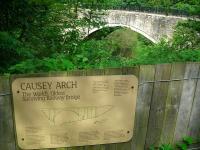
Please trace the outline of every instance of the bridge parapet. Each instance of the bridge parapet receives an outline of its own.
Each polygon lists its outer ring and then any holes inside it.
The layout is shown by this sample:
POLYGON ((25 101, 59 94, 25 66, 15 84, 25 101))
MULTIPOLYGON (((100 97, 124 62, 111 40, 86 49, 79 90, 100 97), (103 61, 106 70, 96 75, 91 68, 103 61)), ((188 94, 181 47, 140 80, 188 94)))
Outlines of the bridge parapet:
POLYGON ((194 16, 192 17, 200 18, 200 15, 195 14, 197 15, 192 14, 188 11, 187 10, 183 10, 176 8, 168 8, 160 6, 152 7, 153 6, 132 5, 134 4, 99 4, 83 3, 79 6, 82 7, 84 10, 85 8, 88 9, 93 8, 98 9, 115 10, 135 11, 139 12, 152 13, 157 14, 170 15, 174 16, 189 17, 194 16))

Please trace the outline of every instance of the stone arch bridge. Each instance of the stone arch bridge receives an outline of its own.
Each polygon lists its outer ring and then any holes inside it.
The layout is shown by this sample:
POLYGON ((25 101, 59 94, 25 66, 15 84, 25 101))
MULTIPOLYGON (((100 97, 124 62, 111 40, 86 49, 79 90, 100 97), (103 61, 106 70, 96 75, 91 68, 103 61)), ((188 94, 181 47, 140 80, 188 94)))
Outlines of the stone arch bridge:
POLYGON ((113 27, 120 26, 129 28, 136 32, 140 33, 141 34, 150 40, 154 43, 155 43, 159 42, 161 38, 166 37, 168 40, 172 37, 174 29, 178 21, 184 20, 188 20, 187 19, 186 17, 173 16, 169 16, 158 14, 139 12, 132 11, 116 10, 108 10, 106 14, 103 18, 106 23, 106 25, 99 28, 94 28, 89 30, 85 29, 86 36, 106 26, 109 27, 113 27))

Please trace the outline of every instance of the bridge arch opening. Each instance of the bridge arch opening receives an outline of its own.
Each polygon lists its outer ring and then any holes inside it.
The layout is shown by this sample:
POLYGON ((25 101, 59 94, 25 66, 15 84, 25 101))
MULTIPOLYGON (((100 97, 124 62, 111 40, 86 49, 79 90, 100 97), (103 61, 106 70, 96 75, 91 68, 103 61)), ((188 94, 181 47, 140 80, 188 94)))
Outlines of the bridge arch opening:
POLYGON ((154 43, 158 43, 158 41, 154 39, 146 33, 143 31, 137 28, 131 26, 120 24, 107 24, 99 28, 95 28, 91 29, 85 37, 85 38, 89 36, 95 32, 99 32, 97 31, 100 30, 106 27, 112 27, 110 28, 115 27, 122 27, 131 29, 133 31, 138 33, 142 35, 148 39, 152 42, 154 43))
POLYGON ((83 42, 87 43, 92 41, 97 47, 101 42, 100 46, 101 45, 100 47, 111 52, 113 57, 120 57, 131 58, 135 58, 143 51, 146 46, 149 46, 154 44, 152 41, 140 34, 134 31, 129 28, 125 27, 118 26, 116 27, 105 27, 101 29, 92 30, 94 31, 86 37, 83 42), (103 42, 103 47, 102 45, 103 42))

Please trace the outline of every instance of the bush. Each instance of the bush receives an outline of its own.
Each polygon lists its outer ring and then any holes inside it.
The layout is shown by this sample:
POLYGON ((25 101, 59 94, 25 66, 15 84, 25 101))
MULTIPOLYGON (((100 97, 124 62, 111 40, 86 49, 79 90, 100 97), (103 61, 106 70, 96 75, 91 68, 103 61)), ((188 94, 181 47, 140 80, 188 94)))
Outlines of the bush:
POLYGON ((6 72, 9 67, 17 63, 18 63, 23 60, 29 58, 33 58, 33 52, 30 48, 26 47, 19 41, 15 38, 6 32, 0 32, 0 73, 6 72))
POLYGON ((37 73, 41 72, 56 71, 64 71, 68 70, 75 69, 75 67, 73 63, 64 56, 66 55, 60 54, 51 58, 45 58, 41 60, 37 59, 29 59, 25 61, 23 61, 9 68, 9 72, 12 73, 37 73))

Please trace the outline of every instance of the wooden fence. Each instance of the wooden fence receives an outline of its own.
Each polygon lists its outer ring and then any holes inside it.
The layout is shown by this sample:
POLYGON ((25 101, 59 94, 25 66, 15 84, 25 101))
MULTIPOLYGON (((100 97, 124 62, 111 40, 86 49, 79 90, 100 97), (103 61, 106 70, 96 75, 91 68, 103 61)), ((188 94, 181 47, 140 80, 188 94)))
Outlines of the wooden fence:
MULTIPOLYGON (((143 150, 152 145, 158 146, 157 145, 165 143, 172 143, 187 135, 198 137, 200 136, 200 63, 178 63, 174 64, 170 64, 148 65, 129 68, 114 69, 92 70, 78 71, 68 72, 68 75, 108 75, 133 74, 138 76, 139 82, 138 95, 137 99, 136 114, 134 130, 134 135, 131 141, 124 143, 100 145, 68 148, 58 148, 52 150, 143 150)), ((15 132, 13 120, 11 100, 9 80, 8 77, 0 77, 0 150, 19 150, 15 138, 15 132)))

